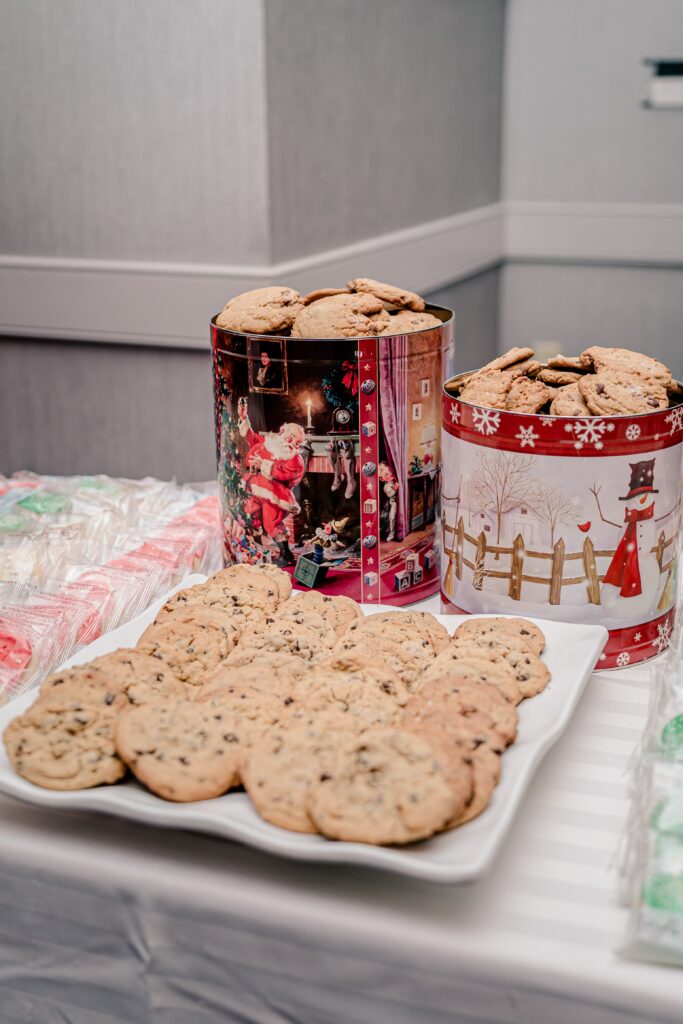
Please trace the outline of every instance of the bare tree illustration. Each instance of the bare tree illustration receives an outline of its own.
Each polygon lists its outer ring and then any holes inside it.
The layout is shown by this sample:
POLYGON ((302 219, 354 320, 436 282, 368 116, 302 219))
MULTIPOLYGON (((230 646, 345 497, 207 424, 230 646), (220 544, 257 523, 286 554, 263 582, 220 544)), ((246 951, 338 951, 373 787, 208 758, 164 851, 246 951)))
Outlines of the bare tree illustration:
MULTIPOLYGON (((468 488, 468 495, 472 508, 488 511, 496 517, 497 532, 496 544, 500 544, 500 538, 503 515, 526 502, 533 507, 533 501, 536 491, 536 483, 530 474, 532 459, 528 456, 495 452, 483 456, 468 488)), ((500 556, 496 552, 496 559, 500 556)))
POLYGON ((475 481, 475 477, 467 476, 462 478, 460 487, 462 507, 467 513, 467 524, 470 529, 472 525, 472 517, 488 510, 490 506, 488 496, 483 493, 481 489, 475 481))
POLYGON ((539 520, 550 530, 550 547, 554 546, 556 528, 562 524, 568 526, 577 524, 580 516, 570 497, 558 486, 541 483, 537 486, 530 503, 539 520))

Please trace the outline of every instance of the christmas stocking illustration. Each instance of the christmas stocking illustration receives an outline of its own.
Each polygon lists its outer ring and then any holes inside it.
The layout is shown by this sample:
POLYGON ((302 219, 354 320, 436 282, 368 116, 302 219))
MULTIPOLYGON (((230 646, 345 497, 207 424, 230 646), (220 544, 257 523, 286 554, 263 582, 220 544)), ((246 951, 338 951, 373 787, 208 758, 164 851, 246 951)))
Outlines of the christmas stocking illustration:
POLYGON ((339 452, 336 440, 330 440, 327 444, 328 457, 333 469, 333 479, 330 491, 334 492, 341 487, 342 477, 339 452))
POLYGON ((338 442, 339 451, 339 455, 346 481, 346 487, 344 497, 347 499, 351 498, 355 492, 357 487, 357 482, 355 472, 355 457, 353 440, 343 439, 338 442))

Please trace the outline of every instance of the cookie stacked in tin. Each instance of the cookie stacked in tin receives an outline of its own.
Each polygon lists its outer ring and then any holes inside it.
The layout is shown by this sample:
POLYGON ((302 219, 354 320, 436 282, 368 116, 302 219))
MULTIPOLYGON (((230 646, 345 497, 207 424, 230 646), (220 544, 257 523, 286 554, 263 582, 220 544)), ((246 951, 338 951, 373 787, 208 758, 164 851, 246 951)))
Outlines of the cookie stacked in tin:
POLYGON ((433 615, 421 612, 389 612, 366 616, 352 599, 312 591, 292 593, 290 577, 276 568, 240 565, 222 571, 205 583, 179 592, 164 606, 134 648, 117 650, 92 662, 47 677, 33 706, 10 724, 3 737, 14 770, 39 787, 68 790, 115 783, 129 772, 157 796, 179 802, 212 799, 242 785, 262 818, 296 832, 319 832, 329 838, 380 844, 405 844, 466 823, 485 809, 500 777, 502 753, 517 737, 518 703, 542 691, 551 676, 541 657, 545 641, 541 630, 526 619, 469 619, 452 637, 433 615))
POLYGON ((219 328, 240 333, 281 335, 303 338, 347 338, 400 335, 440 326, 442 321, 426 310, 425 300, 415 292, 366 278, 354 278, 345 287, 320 289, 303 296, 293 289, 282 286, 267 287, 243 293, 229 300, 215 320, 219 328))
POLYGON ((475 372, 463 375, 446 384, 447 391, 458 396, 462 401, 483 407, 522 413, 536 413, 561 416, 630 416, 657 411, 679 403, 683 394, 668 367, 652 357, 625 349, 591 346, 577 356, 558 355, 548 360, 545 366, 535 359, 533 348, 513 348, 475 372))

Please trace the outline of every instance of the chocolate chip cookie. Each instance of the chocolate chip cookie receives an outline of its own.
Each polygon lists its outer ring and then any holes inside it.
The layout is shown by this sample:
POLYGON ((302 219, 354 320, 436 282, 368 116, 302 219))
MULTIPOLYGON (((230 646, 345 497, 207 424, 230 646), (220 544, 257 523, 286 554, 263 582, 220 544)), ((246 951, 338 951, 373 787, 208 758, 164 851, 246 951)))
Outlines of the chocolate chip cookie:
POLYGON ((189 695, 187 686, 179 680, 170 667, 136 648, 120 648, 94 660, 89 667, 98 674, 113 691, 125 696, 126 705, 140 705, 154 699, 175 698, 185 698, 189 695))
POLYGON ((215 322, 219 327, 242 333, 276 333, 288 330, 304 307, 302 296, 291 288, 277 286, 257 289, 243 293, 229 300, 215 322))
POLYGON ((526 642, 511 633, 488 633, 461 639, 454 639, 452 648, 456 650, 460 649, 469 653, 473 646, 480 649, 484 653, 489 653, 499 656, 512 670, 522 699, 535 696, 543 691, 551 679, 551 673, 541 658, 530 650, 526 642))
POLYGON ((566 386, 577 383, 582 377, 583 373, 563 368, 545 368, 540 370, 536 379, 553 387, 566 386))
MULTIPOLYGON (((206 585, 210 587, 217 585, 231 587, 234 582, 263 587, 272 596, 273 586, 277 597, 273 598, 276 606, 287 600, 292 592, 292 584, 290 575, 276 566, 265 564, 261 565, 237 564, 221 570, 208 579, 206 585)), ((268 607, 272 608, 272 600, 268 607)))
POLYGON ((500 777, 501 769, 501 757, 486 746, 481 746, 472 752, 470 756, 473 775, 473 797, 462 813, 451 818, 445 828, 451 829, 458 827, 472 820, 484 811, 490 802, 492 796, 500 777))
POLYGON ((115 749, 114 736, 117 713, 114 708, 88 702, 55 692, 48 698, 39 700, 27 711, 13 720, 4 732, 4 742, 10 762, 19 775, 38 786, 55 790, 78 790, 116 782, 124 776, 125 768, 115 749))
POLYGON ((379 844, 404 844, 426 838, 441 828, 453 815, 458 805, 458 797, 448 783, 443 769, 428 744, 417 736, 399 729, 372 729, 346 742, 314 780, 307 795, 307 806, 311 819, 324 835, 337 840, 379 844))
POLYGON ((495 749, 499 749, 498 737, 502 739, 503 749, 514 741, 517 734, 518 714, 514 704, 507 700, 497 687, 489 683, 467 681, 451 669, 425 681, 416 694, 412 696, 406 708, 414 717, 419 716, 426 718, 435 713, 447 720, 457 716, 473 719, 482 713, 490 719, 495 729, 492 745, 495 749))
POLYGON ((313 833, 317 830, 307 810, 307 793, 314 781, 325 775, 339 745, 347 735, 352 723, 347 715, 331 712, 315 715, 294 715, 284 726, 280 724, 266 731, 253 745, 244 758, 240 770, 244 786, 257 811, 268 822, 296 832, 313 833))
POLYGON ((427 312, 421 312, 401 311, 391 315, 390 322, 387 326, 381 333, 384 335, 398 335, 412 333, 441 326, 441 321, 435 316, 427 312))
POLYGON ((320 299, 303 308, 294 321, 291 332, 293 337, 322 339, 346 337, 350 338, 376 336, 386 329, 390 322, 389 316, 380 298, 370 294, 340 294, 320 299))
POLYGON ((116 748, 122 760, 128 765, 135 776, 157 795, 170 801, 185 802, 212 799, 225 793, 237 782, 239 762, 244 746, 236 717, 221 709, 188 701, 153 703, 128 710, 119 717, 116 727, 116 748))
POLYGON ((257 626, 265 623, 266 613, 263 607, 250 603, 250 598, 267 605, 269 612, 278 606, 273 600, 264 598, 262 589, 255 591, 248 588, 240 589, 234 584, 230 586, 200 584, 177 592, 160 610, 155 620, 156 625, 167 624, 177 611, 183 613, 190 607, 204 607, 231 616, 242 629, 257 626))
POLYGON ((201 685, 205 680, 221 663, 225 662, 230 652, 237 649, 221 627, 211 624, 198 625, 190 622, 176 624, 172 622, 154 627, 154 632, 146 639, 141 639, 138 649, 165 664, 180 681, 194 686, 201 685))
POLYGON ((383 665, 395 673, 410 691, 416 687, 423 668, 432 655, 428 649, 413 649, 394 640, 373 635, 346 635, 339 639, 333 650, 331 658, 321 660, 334 667, 342 666, 350 655, 356 664, 383 665))
POLYGON ((374 725, 390 726, 397 723, 401 716, 401 700, 404 705, 407 700, 407 691, 394 685, 389 688, 374 680, 371 674, 354 674, 317 667, 298 682, 294 688, 294 694, 304 708, 311 712, 335 711, 350 715, 357 719, 355 726, 359 728, 367 728, 374 725))
POLYGON ((526 347, 513 347, 483 366, 482 371, 487 371, 504 370, 531 358, 534 354, 534 349, 526 347))
POLYGON ((579 356, 572 356, 570 357, 559 354, 548 359, 546 364, 548 369, 561 370, 565 370, 581 374, 587 372, 588 368, 581 360, 579 356))
POLYGON ((674 384, 671 372, 668 367, 652 357, 626 349, 597 346, 593 346, 584 350, 579 357, 581 364, 587 368, 599 373, 606 371, 612 371, 641 379, 644 383, 669 389, 674 384))
POLYGON ((667 391, 664 387, 630 376, 626 373, 615 370, 605 370, 594 374, 586 374, 580 380, 578 384, 581 395, 592 414, 603 416, 637 415, 667 408, 669 404, 667 391))
POLYGON ((506 409, 507 396, 512 385, 512 380, 496 370, 485 370, 474 374, 468 379, 460 392, 460 398, 463 402, 487 408, 506 409))
POLYGON ((549 389, 538 379, 532 380, 525 376, 521 376, 513 381, 506 396, 505 408, 511 411, 521 413, 537 413, 546 403, 550 397, 549 389))
POLYGON ((462 647, 457 643, 451 643, 448 649, 440 653, 435 660, 428 665, 421 678, 421 684, 450 672, 460 680, 478 683, 486 683, 496 686, 506 699, 515 705, 522 700, 523 694, 517 681, 514 670, 499 651, 485 649, 463 642, 462 647))
POLYGON ((347 286, 351 292, 360 293, 366 293, 375 296, 391 306, 407 309, 418 312, 425 311, 425 300, 416 293, 389 284, 383 283, 367 278, 356 278, 348 282, 347 286))
POLYGON ((521 640, 527 648, 540 656, 545 646, 545 638, 542 630, 528 619, 513 617, 492 616, 488 617, 471 617, 457 627, 454 634, 454 640, 466 639, 475 641, 480 637, 492 638, 510 636, 521 640))
POLYGON ((449 632, 431 613, 412 611, 390 611, 368 615, 351 623, 346 632, 346 636, 360 635, 388 637, 399 642, 411 642, 417 640, 426 640, 435 655, 448 647, 450 640, 449 632))
POLYGON ((332 627, 338 636, 343 635, 349 625, 357 619, 363 619, 363 613, 357 602, 342 595, 327 595, 317 591, 298 591, 293 593, 289 603, 298 607, 314 610, 324 618, 332 627))
POLYGON ((584 417, 592 415, 585 401, 577 384, 571 384, 567 386, 558 388, 554 395, 553 399, 550 406, 550 412, 552 415, 563 416, 584 417))

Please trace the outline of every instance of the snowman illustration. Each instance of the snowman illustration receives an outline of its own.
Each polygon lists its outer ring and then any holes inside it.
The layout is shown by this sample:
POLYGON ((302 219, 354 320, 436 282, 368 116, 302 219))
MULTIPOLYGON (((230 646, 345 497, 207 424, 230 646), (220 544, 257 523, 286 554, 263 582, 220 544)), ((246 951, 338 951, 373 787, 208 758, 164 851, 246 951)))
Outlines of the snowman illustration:
POLYGON ((628 493, 618 499, 625 502, 624 513, 625 530, 623 524, 607 519, 603 514, 599 498, 600 488, 590 488, 595 497, 601 521, 624 531, 604 577, 601 590, 601 603, 606 609, 622 615, 646 615, 655 609, 665 583, 656 554, 656 524, 667 517, 671 512, 655 518, 655 495, 660 492, 654 486, 654 459, 630 463, 631 475, 628 493))

